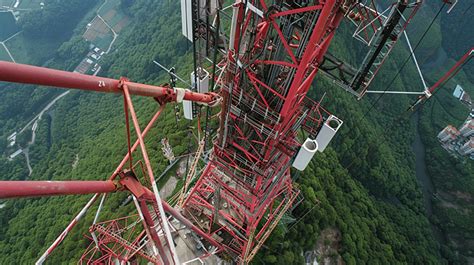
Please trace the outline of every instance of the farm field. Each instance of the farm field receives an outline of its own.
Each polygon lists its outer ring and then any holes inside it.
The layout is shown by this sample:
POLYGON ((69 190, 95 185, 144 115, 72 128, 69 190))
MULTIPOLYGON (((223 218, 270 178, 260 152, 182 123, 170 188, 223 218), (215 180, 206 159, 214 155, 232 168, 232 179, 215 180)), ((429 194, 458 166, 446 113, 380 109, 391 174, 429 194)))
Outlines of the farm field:
POLYGON ((120 0, 104 0, 105 2, 101 7, 98 13, 99 13, 99 15, 103 16, 109 11, 117 8, 118 9, 120 4, 120 0))
POLYGON ((92 22, 91 21, 91 25, 86 31, 83 35, 83 38, 97 46, 103 50, 107 50, 109 45, 113 38, 113 34, 109 28, 107 26, 101 19, 96 16, 92 22))
POLYGON ((120 7, 120 0, 105 0, 104 4, 100 8, 97 12, 98 16, 95 17, 89 24, 86 30, 83 35, 83 38, 92 43, 96 46, 105 51, 108 50, 109 47, 114 38, 114 32, 118 34, 122 29, 130 23, 129 19, 122 11, 120 7), (111 27, 113 31, 110 29, 111 27))
POLYGON ((20 29, 16 24, 16 22, 13 16, 10 12, 0 12, 0 41, 2 41, 6 39, 20 30, 20 29))
POLYGON ((121 11, 120 6, 120 1, 118 0, 107 0, 107 1, 98 12, 101 17, 114 29, 114 31, 118 32, 122 29, 129 24, 129 18, 121 11))
POLYGON ((20 3, 18 8, 23 9, 39 9, 40 7, 40 3, 45 1, 43 0, 20 0, 20 3))
POLYGON ((0 8, 5 7, 10 7, 14 5, 15 1, 16 0, 0 0, 0 8))

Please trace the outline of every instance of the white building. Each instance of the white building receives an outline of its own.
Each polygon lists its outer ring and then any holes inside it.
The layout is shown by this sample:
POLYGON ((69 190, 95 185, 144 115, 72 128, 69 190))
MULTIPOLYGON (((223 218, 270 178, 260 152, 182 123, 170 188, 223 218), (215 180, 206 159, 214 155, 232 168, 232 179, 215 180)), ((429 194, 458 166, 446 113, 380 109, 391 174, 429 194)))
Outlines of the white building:
POLYGON ((453 96, 457 98, 457 99, 461 99, 464 93, 464 92, 463 88, 459 85, 457 85, 454 90, 453 92, 453 96))
POLYGON ((7 141, 9 141, 9 146, 14 146, 16 142, 17 132, 12 133, 10 136, 7 137, 7 141))
POLYGON ((460 134, 460 133, 456 128, 451 125, 449 125, 443 129, 438 135, 439 142, 440 141, 444 143, 445 142, 449 142, 455 140, 460 134))
POLYGON ((22 153, 22 149, 19 149, 13 153, 9 156, 9 160, 11 160, 15 158, 17 156, 22 153))
POLYGON ((92 55, 91 53, 91 57, 96 60, 98 60, 102 57, 101 56, 93 53, 92 55))
POLYGON ((9 137, 8 135, 7 139, 8 141, 15 140, 17 135, 17 132, 12 133, 9 137))
POLYGON ((474 135, 474 119, 471 118, 467 120, 466 121, 459 130, 464 137, 470 137, 474 135))
POLYGON ((474 153, 474 137, 471 137, 470 140, 465 143, 459 150, 460 154, 465 155, 469 155, 474 153))

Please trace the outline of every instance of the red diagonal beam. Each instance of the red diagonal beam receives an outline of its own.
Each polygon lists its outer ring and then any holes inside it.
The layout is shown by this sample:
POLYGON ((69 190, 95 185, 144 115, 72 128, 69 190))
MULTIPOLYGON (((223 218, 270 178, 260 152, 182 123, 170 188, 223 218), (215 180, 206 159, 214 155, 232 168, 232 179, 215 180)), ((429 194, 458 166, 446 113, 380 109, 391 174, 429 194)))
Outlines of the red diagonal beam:
POLYGON ((279 36, 286 51, 290 57, 293 63, 294 64, 296 65, 298 63, 296 58, 289 44, 277 23, 276 24, 275 20, 271 20, 271 23, 274 28, 279 36))
POLYGON ((472 47, 467 53, 463 55, 463 56, 445 75, 436 82, 433 86, 429 88, 429 93, 434 93, 437 87, 438 88, 439 87, 448 80, 454 76, 465 63, 473 57, 474 57, 474 47, 472 47))
POLYGON ((319 4, 319 5, 310 6, 301 8, 292 9, 284 11, 282 11, 271 15, 269 16, 273 18, 277 17, 289 15, 298 13, 302 13, 311 11, 318 10, 322 9, 323 5, 319 4))
MULTIPOLYGON (((147 170, 147 174, 150 180, 155 197, 159 210, 160 217, 163 221, 163 232, 166 236, 164 237, 169 247, 169 251, 174 262, 174 264, 180 264, 171 235, 170 230, 168 225, 159 193, 156 183, 152 167, 149 159, 144 140, 138 120, 131 98, 130 93, 130 89, 128 84, 124 84, 123 89, 124 95, 128 106, 138 139, 143 159, 147 170)), ((145 216, 145 220, 150 219, 147 223, 149 227, 153 229, 152 238, 156 246, 161 245, 160 238, 156 235, 156 231, 152 228, 153 221, 150 216, 147 217, 148 212, 142 212, 145 216)), ((164 252, 161 258, 162 258, 165 264, 169 263, 164 252)), ((146 205, 142 205, 142 208, 146 208, 146 205)))

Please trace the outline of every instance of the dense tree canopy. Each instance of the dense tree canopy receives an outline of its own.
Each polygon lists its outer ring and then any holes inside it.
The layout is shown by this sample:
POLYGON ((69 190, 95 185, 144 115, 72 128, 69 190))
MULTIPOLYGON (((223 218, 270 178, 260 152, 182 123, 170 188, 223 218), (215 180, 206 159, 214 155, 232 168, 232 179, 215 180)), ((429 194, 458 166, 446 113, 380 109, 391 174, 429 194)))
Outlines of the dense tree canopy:
POLYGON ((77 24, 83 17, 85 12, 87 12, 96 2, 92 0, 70 0, 66 1, 60 0, 50 0, 45 2, 45 8, 40 9, 36 9, 22 16, 21 19, 20 24, 23 30, 28 36, 38 38, 62 38, 70 35, 77 24))

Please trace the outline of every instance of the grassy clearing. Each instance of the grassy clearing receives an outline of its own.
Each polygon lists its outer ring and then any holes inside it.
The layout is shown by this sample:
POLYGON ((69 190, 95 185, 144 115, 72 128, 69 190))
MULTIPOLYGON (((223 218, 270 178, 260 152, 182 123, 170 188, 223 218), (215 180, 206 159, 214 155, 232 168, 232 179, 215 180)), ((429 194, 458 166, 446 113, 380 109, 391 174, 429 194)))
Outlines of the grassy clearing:
POLYGON ((123 28, 129 24, 129 18, 121 11, 120 4, 120 0, 108 0, 101 7, 98 11, 99 16, 103 19, 96 17, 90 22, 91 26, 87 29, 83 35, 85 39, 97 46, 103 50, 107 50, 109 46, 113 39, 113 32, 110 30, 109 25, 116 33, 120 32, 123 28))
POLYGON ((97 38, 96 39, 93 43, 102 50, 106 52, 110 44, 113 39, 113 36, 111 32, 110 33, 103 35, 97 38))
POLYGON ((40 64, 53 56, 57 48, 60 44, 51 39, 45 40, 40 39, 32 41, 24 37, 23 33, 21 33, 16 36, 5 43, 14 57, 18 63, 36 64, 40 64))

